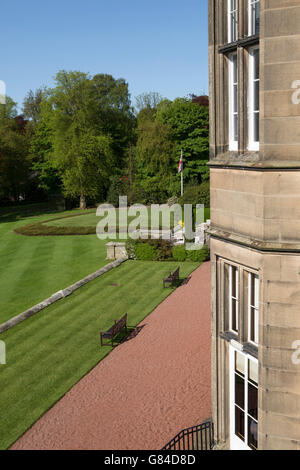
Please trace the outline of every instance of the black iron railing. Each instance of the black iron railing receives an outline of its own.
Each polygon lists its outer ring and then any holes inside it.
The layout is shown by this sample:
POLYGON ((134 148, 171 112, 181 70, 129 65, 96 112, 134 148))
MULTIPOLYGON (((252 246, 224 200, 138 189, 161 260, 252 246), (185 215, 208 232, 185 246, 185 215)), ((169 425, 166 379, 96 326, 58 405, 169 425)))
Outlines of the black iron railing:
POLYGON ((164 446, 162 450, 204 450, 212 450, 214 442, 214 428, 213 424, 211 420, 208 420, 199 425, 184 429, 180 432, 171 440, 164 446))

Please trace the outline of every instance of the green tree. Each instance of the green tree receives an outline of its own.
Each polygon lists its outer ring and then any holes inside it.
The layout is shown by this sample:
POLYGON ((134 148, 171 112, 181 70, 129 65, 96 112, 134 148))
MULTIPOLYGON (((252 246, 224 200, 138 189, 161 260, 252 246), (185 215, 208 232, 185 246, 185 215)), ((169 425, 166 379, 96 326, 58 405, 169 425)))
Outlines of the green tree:
POLYGON ((35 126, 39 122, 41 114, 42 104, 44 100, 47 95, 47 88, 39 88, 34 93, 31 89, 26 96, 23 102, 23 106, 22 111, 25 118, 31 121, 35 126))
POLYGON ((198 104, 199 100, 183 98, 178 98, 172 102, 165 101, 159 104, 156 113, 156 119, 168 125, 172 130, 172 140, 177 144, 177 156, 182 148, 184 157, 184 174, 186 181, 197 181, 198 183, 209 180, 209 171, 207 164, 209 157, 209 110, 208 106, 198 104))
POLYGON ((50 126, 51 116, 53 111, 49 100, 44 97, 44 99, 40 106, 39 117, 38 121, 34 127, 30 146, 30 150, 32 162, 32 169, 38 172, 39 176, 39 187, 49 194, 61 192, 62 182, 59 170, 55 167, 53 159, 53 134, 50 126))
POLYGON ((80 197, 80 208, 86 208, 86 197, 96 198, 104 187, 109 175, 113 156, 112 141, 110 135, 100 134, 95 118, 97 111, 97 104, 94 98, 93 82, 87 74, 75 71, 68 72, 62 71, 56 75, 56 87, 51 91, 50 100, 51 110, 48 114, 53 148, 52 159, 55 168, 59 170, 62 179, 64 192, 67 196, 80 197))
POLYGON ((113 155, 113 160, 114 166, 118 169, 124 168, 127 150, 129 146, 136 142, 136 119, 134 115, 127 83, 123 78, 117 79, 107 74, 98 74, 93 77, 92 82, 93 93, 92 98, 95 106, 94 111, 94 121, 99 133, 110 136, 113 155))
POLYGON ((137 167, 136 186, 140 187, 147 196, 147 202, 160 202, 166 198, 177 190, 176 185, 178 186, 176 175, 176 169, 174 169, 174 163, 176 156, 176 144, 174 144, 172 137, 172 130, 170 126, 156 119, 155 113, 149 113, 148 109, 143 109, 138 116, 138 139, 136 147, 136 169, 137 167))
POLYGON ((15 201, 19 201, 20 196, 28 189, 28 180, 30 167, 29 150, 29 140, 25 130, 26 124, 24 120, 21 116, 17 117, 17 111, 16 104, 11 98, 7 97, 6 104, 0 104, 0 184, 2 196, 12 196, 15 201))

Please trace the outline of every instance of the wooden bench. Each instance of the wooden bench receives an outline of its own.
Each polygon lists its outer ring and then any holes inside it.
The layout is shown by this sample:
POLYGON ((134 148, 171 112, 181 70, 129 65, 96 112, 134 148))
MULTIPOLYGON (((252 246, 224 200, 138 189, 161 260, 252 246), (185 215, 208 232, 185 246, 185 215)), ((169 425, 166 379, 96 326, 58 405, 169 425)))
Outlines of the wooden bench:
POLYGON ((125 313, 125 314, 120 320, 116 320, 114 321, 114 325, 106 331, 104 332, 100 332, 100 338, 101 346, 105 345, 109 345, 113 346, 113 341, 115 336, 124 328, 127 333, 127 313, 125 313), (110 341, 104 343, 102 339, 106 339, 110 341))
POLYGON ((169 273, 171 274, 166 278, 163 281, 163 287, 165 288, 167 283, 168 284, 172 286, 173 286, 174 283, 179 280, 179 272, 180 268, 178 267, 173 273, 169 273))

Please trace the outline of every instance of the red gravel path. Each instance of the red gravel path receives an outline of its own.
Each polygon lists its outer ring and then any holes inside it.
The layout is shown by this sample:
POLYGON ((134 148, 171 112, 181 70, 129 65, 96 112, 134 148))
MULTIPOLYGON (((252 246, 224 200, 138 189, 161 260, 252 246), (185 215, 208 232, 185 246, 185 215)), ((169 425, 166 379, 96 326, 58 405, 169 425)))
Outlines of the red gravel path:
POLYGON ((188 283, 179 287, 140 324, 144 326, 136 337, 118 346, 113 351, 76 385, 12 446, 12 449, 79 449, 132 450, 145 449, 158 450, 183 428, 199 424, 211 414, 210 367, 210 263, 205 263, 192 274, 188 283))

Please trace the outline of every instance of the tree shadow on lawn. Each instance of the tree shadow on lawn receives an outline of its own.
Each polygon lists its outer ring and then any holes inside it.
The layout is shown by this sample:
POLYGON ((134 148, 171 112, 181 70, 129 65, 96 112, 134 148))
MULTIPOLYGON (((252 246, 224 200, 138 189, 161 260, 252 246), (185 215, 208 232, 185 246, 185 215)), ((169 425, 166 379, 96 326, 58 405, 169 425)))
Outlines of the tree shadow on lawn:
POLYGON ((0 207, 0 223, 16 222, 25 219, 32 217, 37 217, 41 215, 46 215, 47 213, 51 214, 53 213, 58 214, 65 211, 60 211, 50 210, 47 204, 34 204, 31 206, 20 206, 4 207, 0 207))

